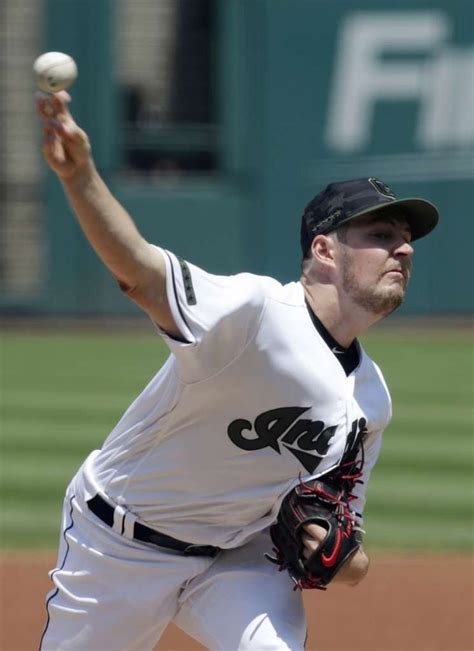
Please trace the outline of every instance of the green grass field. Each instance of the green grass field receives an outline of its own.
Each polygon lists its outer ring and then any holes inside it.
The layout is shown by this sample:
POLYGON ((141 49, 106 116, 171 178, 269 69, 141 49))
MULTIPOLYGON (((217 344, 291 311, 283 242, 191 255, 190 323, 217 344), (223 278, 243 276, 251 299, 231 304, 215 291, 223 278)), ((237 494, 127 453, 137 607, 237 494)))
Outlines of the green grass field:
MULTIPOLYGON (((89 451, 99 446, 132 398, 136 396, 167 356, 166 350, 159 338, 139 331, 129 336, 112 332, 97 334, 80 333, 24 335, 4 334, 1 345, 1 421, 2 439, 1 462, 1 547, 6 548, 47 548, 56 546, 64 490, 74 471, 89 451)), ((472 337, 466 329, 383 329, 364 339, 366 349, 382 367, 392 392, 394 407, 394 419, 386 432, 383 451, 370 484, 366 513, 367 545, 369 549, 467 550, 472 547, 474 489, 472 460, 473 390, 472 337)))

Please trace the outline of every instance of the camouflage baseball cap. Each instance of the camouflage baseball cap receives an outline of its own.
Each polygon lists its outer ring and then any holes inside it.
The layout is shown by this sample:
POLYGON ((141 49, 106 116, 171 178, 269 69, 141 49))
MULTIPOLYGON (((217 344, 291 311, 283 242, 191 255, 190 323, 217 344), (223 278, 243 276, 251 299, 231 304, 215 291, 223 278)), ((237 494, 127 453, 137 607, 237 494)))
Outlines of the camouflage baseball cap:
POLYGON ((321 234, 327 234, 335 230, 343 224, 357 217, 376 212, 381 212, 389 206, 397 206, 409 224, 412 232, 412 240, 418 239, 428 234, 437 224, 439 217, 436 207, 426 200, 417 198, 397 199, 388 186, 377 178, 372 177, 340 182, 331 183, 307 205, 302 216, 301 231, 301 246, 304 257, 307 253, 315 236, 321 234))

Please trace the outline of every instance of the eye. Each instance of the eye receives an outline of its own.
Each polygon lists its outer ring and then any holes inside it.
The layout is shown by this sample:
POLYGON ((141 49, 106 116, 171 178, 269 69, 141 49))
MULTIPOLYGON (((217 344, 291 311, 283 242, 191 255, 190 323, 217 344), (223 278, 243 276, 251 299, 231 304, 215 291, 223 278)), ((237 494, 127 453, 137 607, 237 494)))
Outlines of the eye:
POLYGON ((376 239, 380 241, 385 241, 390 240, 393 236, 393 234, 389 231, 379 231, 379 230, 374 232, 370 235, 375 239, 376 239))

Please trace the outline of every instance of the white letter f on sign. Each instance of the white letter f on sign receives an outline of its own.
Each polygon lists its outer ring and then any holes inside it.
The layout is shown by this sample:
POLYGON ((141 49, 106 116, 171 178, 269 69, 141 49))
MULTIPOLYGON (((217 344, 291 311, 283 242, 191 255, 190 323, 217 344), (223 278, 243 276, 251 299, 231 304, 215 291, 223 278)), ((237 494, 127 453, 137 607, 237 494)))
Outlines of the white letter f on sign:
POLYGON ((430 86, 423 77, 430 74, 430 61, 417 59, 407 60, 406 55, 424 52, 433 56, 437 47, 444 43, 449 35, 449 26, 447 18, 443 13, 432 11, 390 12, 381 13, 367 12, 350 14, 343 25, 338 49, 336 66, 328 113, 328 121, 325 137, 329 148, 345 153, 352 153, 365 147, 369 142, 375 104, 379 99, 425 99, 430 86), (404 55, 403 61, 395 61, 394 57, 397 53, 404 55), (392 56, 388 62, 382 59, 383 54, 392 56))

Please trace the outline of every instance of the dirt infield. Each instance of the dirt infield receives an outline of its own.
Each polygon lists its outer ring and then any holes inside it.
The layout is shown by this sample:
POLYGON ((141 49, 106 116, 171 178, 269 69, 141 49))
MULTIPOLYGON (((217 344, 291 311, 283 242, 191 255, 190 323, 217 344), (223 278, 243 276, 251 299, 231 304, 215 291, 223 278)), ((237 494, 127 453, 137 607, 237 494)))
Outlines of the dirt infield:
MULTIPOLYGON (((314 591, 305 594, 309 623, 308 650, 331 651, 470 651, 474 649, 473 616, 474 593, 473 588, 474 567, 472 560, 467 556, 429 556, 412 558, 389 556, 374 556, 369 576, 362 585, 354 589, 335 586, 326 592, 314 591)), ((27 552, 21 553, 4 552, 0 557, 1 613, 0 651, 30 651, 36 649, 45 619, 44 596, 51 586, 46 572, 54 565, 54 556, 50 553, 27 552)), ((197 651, 204 648, 191 640, 175 627, 169 627, 155 651, 197 651)))

